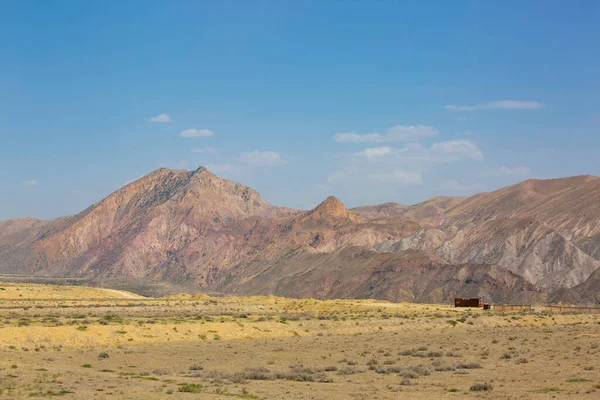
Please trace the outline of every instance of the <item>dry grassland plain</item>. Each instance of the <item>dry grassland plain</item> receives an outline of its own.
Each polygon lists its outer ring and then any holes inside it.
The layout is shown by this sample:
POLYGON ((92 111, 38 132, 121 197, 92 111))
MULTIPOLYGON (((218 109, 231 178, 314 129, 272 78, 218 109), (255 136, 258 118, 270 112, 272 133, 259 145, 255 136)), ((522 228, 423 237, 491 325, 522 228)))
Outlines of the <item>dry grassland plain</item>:
POLYGON ((324 301, 270 297, 216 297, 184 295, 153 299, 121 291, 93 288, 11 283, 0 283, 0 398, 12 399, 54 397, 69 399, 156 399, 173 398, 232 399, 453 399, 474 398, 491 399, 600 398, 600 314, 511 313, 455 308, 449 305, 395 304, 370 300, 344 300, 324 301))

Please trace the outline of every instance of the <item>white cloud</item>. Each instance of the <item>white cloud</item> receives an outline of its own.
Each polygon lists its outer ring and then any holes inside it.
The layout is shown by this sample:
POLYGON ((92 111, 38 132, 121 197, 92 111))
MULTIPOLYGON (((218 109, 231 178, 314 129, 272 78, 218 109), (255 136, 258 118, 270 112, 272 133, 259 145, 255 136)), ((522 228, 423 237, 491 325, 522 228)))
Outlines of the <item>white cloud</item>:
POLYGON ((385 172, 374 174, 369 175, 369 178, 375 180, 379 182, 387 183, 391 183, 410 184, 414 185, 418 184, 422 184, 422 176, 418 173, 401 170, 394 170, 396 171, 385 172))
POLYGON ((205 154, 218 155, 219 153, 217 150, 212 147, 206 147, 204 148, 195 148, 191 150, 192 153, 205 154))
POLYGON ((239 157, 239 161, 254 166, 261 166, 268 167, 280 165, 287 163, 281 156, 278 152, 268 151, 255 151, 251 152, 242 153, 239 157))
MULTIPOLYGON (((483 154, 474 142, 466 140, 455 140, 435 143, 428 148, 418 143, 410 143, 397 148, 389 147, 381 147, 367 148, 359 152, 339 155, 339 165, 328 175, 327 182, 337 189, 342 187, 348 188, 381 183, 394 183, 417 184, 422 182, 422 174, 433 170, 444 164, 465 161, 483 161, 483 154)), ((380 190, 375 187, 371 186, 372 190, 380 190)))
POLYGON ((384 156, 387 154, 391 153, 392 149, 389 147, 375 147, 373 148, 366 148, 364 151, 353 153, 357 156, 368 157, 366 158, 380 157, 384 156))
POLYGON ((408 126, 396 125, 386 130, 384 134, 378 133, 359 134, 355 132, 343 133, 339 133, 334 136, 335 141, 341 143, 362 143, 373 142, 377 143, 388 142, 405 142, 413 140, 417 140, 422 137, 426 137, 438 135, 439 132, 434 127, 421 125, 408 126))
POLYGON ((531 175, 531 172, 530 168, 517 166, 518 167, 511 167, 503 166, 494 170, 490 170, 485 173, 485 175, 495 177, 525 177, 531 175))
POLYGON ((432 153, 471 159, 480 161, 483 160, 483 154, 474 142, 467 140, 453 140, 451 141, 441 142, 433 144, 430 149, 432 153))
POLYGON ((446 180, 439 186, 443 190, 455 192, 469 192, 471 193, 484 190, 485 186, 479 183, 467 184, 462 184, 455 180, 446 180))
POLYGON ((210 164, 205 166, 207 169, 215 174, 219 174, 228 173, 236 171, 236 166, 235 166, 231 164, 210 164))
POLYGON ((445 108, 455 111, 470 111, 490 109, 539 109, 544 107, 545 105, 542 103, 534 101, 527 101, 505 100, 501 100, 488 103, 473 105, 446 105, 445 108))
POLYGON ((24 182, 24 186, 29 187, 37 186, 39 183, 39 181, 35 179, 29 179, 31 180, 27 180, 24 182))
POLYGON ((170 122, 172 121, 169 115, 165 113, 152 117, 148 119, 148 121, 153 122, 170 122))
POLYGON ((180 134, 181 137, 190 138, 205 137, 209 137, 214 135, 214 132, 208 129, 189 129, 182 131, 180 134))

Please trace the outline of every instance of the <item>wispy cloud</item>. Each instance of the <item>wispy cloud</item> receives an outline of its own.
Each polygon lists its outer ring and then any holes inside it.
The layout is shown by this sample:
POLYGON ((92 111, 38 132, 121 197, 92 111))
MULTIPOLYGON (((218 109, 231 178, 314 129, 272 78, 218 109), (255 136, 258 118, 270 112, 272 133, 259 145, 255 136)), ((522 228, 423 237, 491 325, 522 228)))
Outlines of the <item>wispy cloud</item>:
POLYGON ((453 155, 475 160, 480 161, 484 159, 483 154, 474 142, 467 140, 453 140, 450 141, 435 143, 431 146, 430 150, 434 153, 448 155, 453 155))
POLYGON ((396 125, 386 130, 384 134, 376 132, 375 133, 359 134, 355 132, 339 133, 334 136, 335 141, 341 143, 364 143, 371 142, 375 143, 392 142, 406 142, 416 140, 420 138, 438 135, 438 130, 431 126, 417 125, 406 126, 402 125, 396 125))
POLYGON ((471 193, 481 191, 485 189, 484 185, 479 183, 467 184, 462 184, 455 180, 446 180, 439 186, 443 190, 453 192, 466 192, 471 193))
POLYGON ((375 147, 373 148, 367 148, 362 151, 354 153, 357 156, 372 158, 385 156, 387 154, 391 153, 392 149, 389 147, 375 147))
POLYGON ((367 148, 359 152, 344 154, 339 155, 339 165, 328 175, 327 182, 335 188, 345 188, 362 186, 371 188, 368 190, 381 190, 381 184, 389 183, 416 184, 422 183, 424 172, 429 173, 443 164, 459 162, 481 162, 484 158, 483 153, 473 141, 465 140, 454 140, 450 141, 438 142, 426 147, 418 143, 410 143, 397 148, 391 147, 377 147, 367 148))
POLYGON ((195 148, 191 150, 192 153, 205 154, 215 155, 219 155, 219 152, 215 149, 212 147, 207 147, 203 148, 195 148))
POLYGON ((485 175, 493 177, 525 177, 531 175, 531 170, 527 167, 518 166, 514 167, 501 166, 500 168, 486 171, 485 175))
POLYGON ((209 129, 189 129, 182 131, 180 134, 181 137, 188 138, 209 137, 214 135, 214 132, 209 129))
POLYGON ((169 115, 165 113, 152 117, 147 120, 151 122, 161 122, 163 123, 172 121, 169 115))
POLYGON ((446 105, 445 108, 455 111, 473 111, 478 110, 501 109, 521 109, 519 110, 538 109, 543 108, 545 105, 542 103, 535 101, 528 101, 506 100, 500 100, 488 103, 472 105, 446 105))
POLYGON ((286 161, 278 152, 270 151, 255 151, 251 152, 242 153, 239 157, 239 161, 246 164, 253 166, 259 166, 268 167, 282 165, 286 163, 286 161))
POLYGON ((237 171, 237 167, 231 164, 210 164, 206 165, 207 169, 215 174, 220 174, 229 173, 237 171))
POLYGON ((39 183, 39 181, 35 179, 32 179, 24 181, 24 186, 29 187, 37 186, 39 183))
POLYGON ((421 174, 413 172, 401 170, 393 170, 395 171, 384 172, 376 174, 370 174, 369 178, 379 182, 386 183, 393 183, 404 184, 417 185, 422 184, 422 178, 421 174))

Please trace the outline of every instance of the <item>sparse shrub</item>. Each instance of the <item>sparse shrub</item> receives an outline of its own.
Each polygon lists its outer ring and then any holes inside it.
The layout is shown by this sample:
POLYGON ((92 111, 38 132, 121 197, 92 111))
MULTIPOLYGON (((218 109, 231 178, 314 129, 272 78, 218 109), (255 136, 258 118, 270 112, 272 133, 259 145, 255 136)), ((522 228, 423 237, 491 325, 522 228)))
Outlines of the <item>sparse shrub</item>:
POLYGON ((204 387, 200 384, 187 384, 187 383, 181 385, 178 390, 179 392, 192 393, 201 393, 204 387))
POLYGON ((256 367, 254 368, 246 368, 243 372, 244 378, 250 380, 268 380, 273 379, 270 370, 264 367, 256 367))
POLYGON ((201 364, 194 364, 189 367, 190 372, 191 371, 200 371, 204 370, 204 366, 201 364))
POLYGON ((339 375, 351 375, 360 373, 363 372, 355 368, 343 368, 337 371, 338 376, 339 375))
POLYGON ((494 388, 493 387, 491 384, 487 383, 476 383, 470 387, 470 391, 490 391, 494 388))
POLYGON ((85 368, 91 368, 93 367, 89 364, 83 364, 82 367, 85 368))
POLYGON ((100 354, 99 352, 98 358, 103 359, 109 358, 109 354, 106 352, 101 352, 100 354))
POLYGON ((456 368, 461 369, 479 369, 483 368, 480 364, 472 362, 470 363, 463 363, 457 364, 456 368))
POLYGON ((165 368, 160 368, 159 369, 155 369, 151 372, 155 375, 160 376, 168 375, 170 372, 171 371, 165 368))
POLYGON ((459 353, 457 353, 449 351, 450 352, 446 352, 445 356, 450 357, 452 357, 459 358, 463 356, 459 353))
POLYGON ((451 366, 447 365, 439 365, 435 367, 435 371, 439 372, 454 371, 456 370, 456 367, 451 366))

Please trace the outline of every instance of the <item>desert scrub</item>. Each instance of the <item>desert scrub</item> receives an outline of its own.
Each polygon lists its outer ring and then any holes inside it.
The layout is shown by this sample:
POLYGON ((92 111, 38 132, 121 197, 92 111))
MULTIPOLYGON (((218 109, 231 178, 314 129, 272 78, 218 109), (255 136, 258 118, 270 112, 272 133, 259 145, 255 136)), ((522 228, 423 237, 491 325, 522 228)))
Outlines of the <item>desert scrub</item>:
POLYGON ((456 368, 459 369, 479 369, 484 368, 480 365, 482 364, 472 362, 470 363, 460 363, 456 365, 456 368))
POLYGON ((200 384, 183 384, 179 387, 178 392, 191 393, 201 393, 204 387, 200 384))
POLYGON ((337 375, 351 375, 360 373, 364 372, 364 371, 354 368, 349 368, 345 367, 347 368, 343 368, 337 371, 337 375))
POLYGON ((473 385, 470 387, 470 391, 491 391, 493 388, 494 387, 490 384, 486 382, 487 383, 477 383, 473 385))

